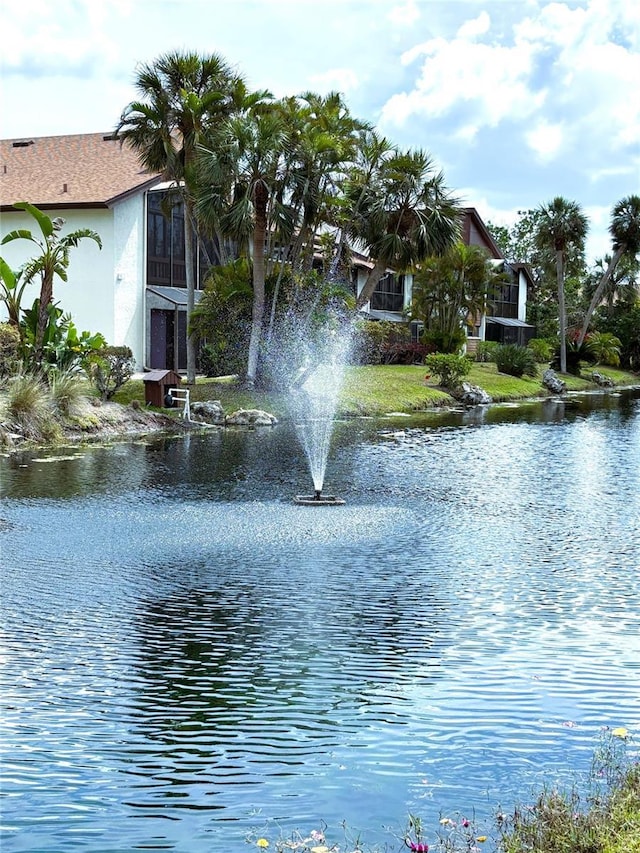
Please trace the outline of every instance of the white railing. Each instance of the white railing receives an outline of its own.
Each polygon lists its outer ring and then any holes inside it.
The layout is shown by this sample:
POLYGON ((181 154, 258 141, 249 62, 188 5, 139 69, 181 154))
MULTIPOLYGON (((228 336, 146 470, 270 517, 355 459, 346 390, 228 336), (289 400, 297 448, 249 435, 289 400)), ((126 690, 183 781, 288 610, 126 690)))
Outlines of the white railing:
POLYGON ((190 389, 174 388, 168 389, 168 394, 179 403, 183 403, 183 409, 182 416, 186 421, 191 421, 190 412, 190 389))

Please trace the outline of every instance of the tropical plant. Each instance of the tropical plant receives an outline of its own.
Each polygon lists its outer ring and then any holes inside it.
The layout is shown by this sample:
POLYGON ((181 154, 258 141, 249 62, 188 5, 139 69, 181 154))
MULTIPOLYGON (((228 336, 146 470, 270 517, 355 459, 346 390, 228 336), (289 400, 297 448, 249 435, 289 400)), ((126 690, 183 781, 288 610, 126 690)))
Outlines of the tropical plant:
POLYGON ((192 316, 192 331, 202 343, 200 350, 200 369, 208 376, 227 374, 242 374, 246 368, 246 358, 251 326, 252 289, 251 282, 252 274, 250 261, 244 257, 221 266, 212 268, 206 280, 203 295, 192 316))
POLYGON ((583 324, 578 337, 578 345, 583 342, 587 333, 591 319, 620 260, 625 255, 635 260, 640 250, 640 195, 631 195, 620 200, 613 207, 609 229, 612 239, 613 253, 607 266, 593 295, 585 316, 583 324))
POLYGON ((537 376, 537 366, 535 356, 531 349, 513 344, 506 344, 498 347, 495 355, 497 368, 499 372, 518 377, 525 375, 533 377, 537 376))
MULTIPOLYGON (((565 350, 566 364, 566 368, 564 372, 574 375, 579 376, 583 362, 590 365, 594 365, 596 361, 591 342, 588 337, 579 345, 577 341, 577 333, 567 337, 565 350)), ((561 353, 559 344, 550 365, 553 370, 560 370, 560 363, 561 353)))
POLYGON ((445 186, 443 173, 436 171, 431 157, 423 150, 391 151, 379 145, 376 161, 366 164, 366 169, 354 169, 344 187, 345 207, 349 217, 348 230, 350 236, 364 246, 374 264, 356 301, 356 310, 361 309, 370 299, 387 268, 399 272, 407 271, 429 256, 442 254, 459 239, 462 211, 460 203, 445 186))
POLYGON ((600 307, 595 314, 596 324, 599 331, 608 332, 614 335, 621 342, 620 351, 620 363, 623 368, 640 371, 640 299, 635 306, 617 305, 610 307, 600 307))
POLYGON ((572 250, 582 254, 588 229, 588 221, 578 204, 561 197, 555 197, 551 202, 539 208, 539 218, 535 235, 535 242, 539 249, 555 251, 557 292, 558 298, 558 327, 560 358, 560 372, 567 373, 567 348, 566 335, 567 327, 565 301, 565 278, 568 254, 572 250))
POLYGON ((41 313, 39 299, 36 299, 30 309, 24 311, 23 319, 20 327, 22 332, 22 344, 25 360, 35 370, 41 370, 45 376, 53 367, 59 371, 70 371, 79 370, 85 357, 92 352, 106 346, 106 341, 101 333, 92 333, 86 330, 79 333, 70 315, 64 313, 57 303, 50 303, 47 307, 46 315, 47 319, 40 346, 40 357, 36 355, 37 338, 41 313))
POLYGON ((84 360, 84 369, 90 381, 99 393, 103 401, 110 400, 118 390, 126 384, 135 372, 135 361, 131 349, 125 346, 104 346, 87 356, 84 360))
POLYGON ((532 338, 527 342, 527 347, 533 352, 536 362, 543 364, 550 362, 553 354, 553 346, 549 341, 543 338, 532 338))
POLYGON ((495 364, 497 350, 500 345, 497 341, 479 341, 477 347, 475 354, 475 361, 481 363, 487 363, 494 362, 495 364))
POLYGON ((3 245, 18 239, 27 239, 39 248, 40 254, 26 263, 23 269, 24 283, 32 282, 36 277, 40 277, 40 295, 38 301, 38 315, 33 344, 33 357, 36 364, 42 362, 45 333, 50 317, 49 308, 53 300, 53 284, 56 276, 66 282, 69 262, 69 250, 78 246, 81 239, 92 239, 102 249, 102 243, 100 237, 94 230, 86 228, 80 229, 65 235, 60 235, 64 220, 58 217, 53 220, 29 202, 18 202, 12 206, 30 214, 38 225, 42 236, 37 238, 28 229, 20 229, 9 232, 2 240, 3 245))
POLYGON ((152 63, 141 65, 134 84, 142 99, 130 103, 124 109, 116 130, 117 136, 137 151, 141 163, 149 172, 161 174, 166 180, 174 182, 175 192, 184 202, 184 232, 187 299, 187 382, 195 383, 196 357, 195 340, 189 331, 191 316, 195 306, 194 219, 193 185, 196 150, 208 128, 231 113, 239 92, 244 91, 244 83, 218 54, 202 56, 195 53, 175 51, 163 54, 152 63))
POLYGON ((459 387, 462 379, 470 372, 472 364, 472 360, 466 356, 436 353, 429 355, 425 358, 425 364, 430 370, 434 374, 439 378, 439 385, 448 389, 455 389, 459 387))
MULTIPOLYGON (((527 321, 536 327, 541 336, 556 336, 558 328, 558 313, 556 255, 553 246, 539 243, 536 238, 543 212, 539 209, 518 210, 516 219, 510 227, 497 226, 487 221, 487 226, 501 250, 504 257, 511 261, 526 263, 532 282, 527 291, 527 321)), ((579 246, 567 245, 565 256, 565 301, 568 316, 573 310, 573 301, 578 302, 579 290, 585 272, 584 251, 579 246)))
POLYGON ((252 285, 253 289, 252 320, 246 371, 246 383, 250 388, 256 381, 265 312, 266 247, 271 221, 277 220, 280 227, 291 231, 288 204, 283 200, 286 160, 283 153, 288 146, 288 130, 281 114, 274 105, 262 105, 249 109, 227 121, 222 130, 218 129, 214 146, 201 148, 198 167, 199 188, 198 211, 205 221, 218 222, 223 234, 235 240, 241 250, 252 258, 252 285))
POLYGON ((621 340, 612 334, 607 332, 593 332, 587 336, 592 354, 598 364, 610 366, 620 366, 621 340))
POLYGON ((443 352, 457 352, 465 342, 464 324, 483 312, 499 284, 510 281, 509 275, 494 265, 483 247, 459 242, 449 248, 440 256, 427 257, 414 272, 411 317, 424 324, 424 340, 443 352))
POLYGON ((22 279, 23 274, 23 270, 13 271, 2 257, 0 257, 0 299, 5 305, 7 311, 8 323, 18 328, 20 321, 21 301, 26 286, 31 282, 26 278, 22 279))

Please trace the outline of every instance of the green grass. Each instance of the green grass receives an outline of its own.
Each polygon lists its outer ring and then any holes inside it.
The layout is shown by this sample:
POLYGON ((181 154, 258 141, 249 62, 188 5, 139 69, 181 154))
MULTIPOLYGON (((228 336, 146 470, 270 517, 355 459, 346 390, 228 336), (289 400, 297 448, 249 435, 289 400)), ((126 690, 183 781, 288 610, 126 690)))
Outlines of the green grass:
MULTIPOLYGON (((434 378, 426 379, 427 369, 420 365, 404 366, 367 365, 347 368, 337 413, 342 417, 383 415, 392 412, 410 413, 455 404, 451 396, 437 385, 434 378)), ((263 408, 280 418, 287 416, 286 394, 256 390, 249 391, 240 387, 231 376, 217 379, 199 378, 191 394, 191 401, 219 400, 227 414, 240 409, 263 408)), ((549 396, 541 383, 542 367, 537 378, 524 377, 519 378, 499 373, 494 363, 474 363, 465 381, 483 388, 497 403, 549 396)), ((138 378, 130 381, 114 395, 114 401, 125 405, 136 399, 144 406, 144 382, 138 378)), ((562 375, 568 391, 584 391, 598 387, 589 379, 592 369, 583 370, 583 377, 562 375)), ((616 385, 640 384, 640 376, 609 367, 596 369, 614 380, 616 385)))

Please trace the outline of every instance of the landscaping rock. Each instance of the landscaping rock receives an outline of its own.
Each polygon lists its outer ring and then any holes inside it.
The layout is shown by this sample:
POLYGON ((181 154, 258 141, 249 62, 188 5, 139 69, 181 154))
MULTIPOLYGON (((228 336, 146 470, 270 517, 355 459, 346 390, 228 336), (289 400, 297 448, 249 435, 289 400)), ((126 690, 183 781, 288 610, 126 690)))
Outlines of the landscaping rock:
POLYGON ((195 402, 190 405, 191 418, 195 421, 205 423, 222 426, 225 425, 226 419, 225 414, 220 401, 213 401, 195 402))
POLYGON ((226 426, 247 426, 251 427, 266 426, 274 426, 278 422, 276 417, 273 415, 261 410, 251 409, 253 410, 239 410, 226 417, 226 426))
POLYGON ((542 383, 543 385, 554 394, 560 394, 565 392, 566 388, 566 383, 558 377, 553 369, 548 369, 543 372, 542 383))
POLYGON ((485 390, 478 386, 463 382, 460 387, 453 392, 452 396, 462 404, 467 407, 471 407, 481 405, 486 405, 493 402, 492 398, 485 390))
POLYGON ((614 382, 611 378, 596 371, 591 373, 591 380, 601 387, 611 388, 614 387, 614 382))

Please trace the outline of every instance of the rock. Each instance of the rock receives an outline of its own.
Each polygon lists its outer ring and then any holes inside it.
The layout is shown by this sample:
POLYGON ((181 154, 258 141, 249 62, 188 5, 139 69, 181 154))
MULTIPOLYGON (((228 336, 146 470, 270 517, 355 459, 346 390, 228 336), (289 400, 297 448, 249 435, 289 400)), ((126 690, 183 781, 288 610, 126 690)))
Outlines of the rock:
POLYGON ((463 382, 462 385, 451 395, 463 405, 467 407, 471 407, 479 405, 486 405, 492 403, 492 398, 485 390, 478 386, 463 382))
POLYGON ((591 380, 601 387, 611 388, 614 387, 614 382, 611 378, 596 371, 591 373, 591 380))
POLYGON ((277 422, 277 418, 271 414, 261 410, 251 409, 253 410, 243 410, 241 409, 226 417, 226 426, 247 426, 251 427, 264 426, 274 426, 277 422))
POLYGON ((226 420, 224 411, 220 401, 213 401, 195 402, 190 405, 190 411, 192 420, 203 423, 218 425, 224 425, 226 420))
POLYGON ((558 377, 553 369, 548 369, 543 372, 542 383, 543 385, 554 394, 562 394, 566 389, 566 383, 558 377))

